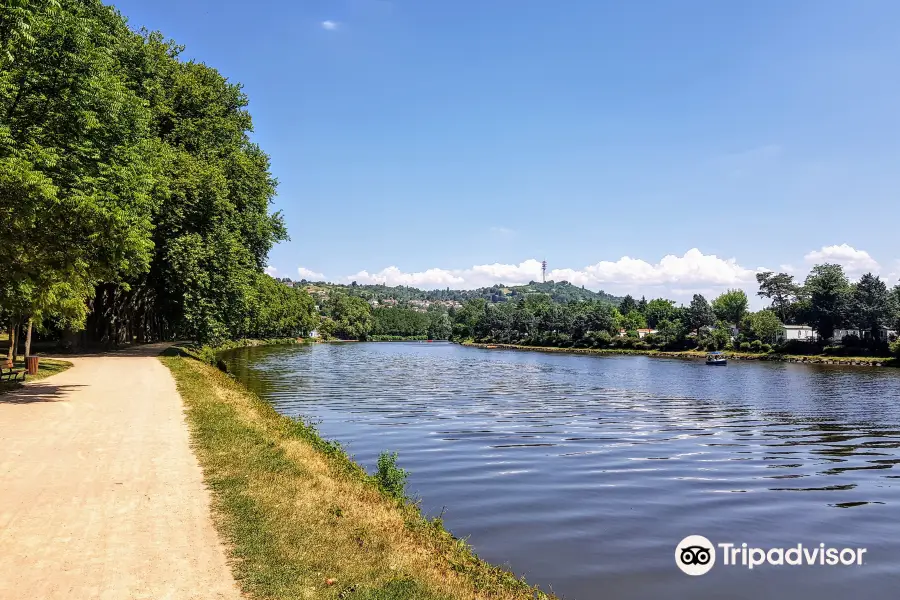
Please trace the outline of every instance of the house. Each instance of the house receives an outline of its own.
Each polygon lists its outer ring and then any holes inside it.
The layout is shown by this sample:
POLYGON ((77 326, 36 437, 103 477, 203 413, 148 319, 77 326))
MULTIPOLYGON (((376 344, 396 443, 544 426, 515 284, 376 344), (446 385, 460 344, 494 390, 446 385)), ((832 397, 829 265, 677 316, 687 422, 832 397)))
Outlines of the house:
POLYGON ((782 330, 777 336, 778 343, 795 340, 810 342, 816 341, 819 338, 813 328, 807 325, 783 325, 782 330))
MULTIPOLYGON (((836 342, 841 341, 844 337, 849 335, 858 337, 861 340, 868 340, 872 338, 872 333, 870 330, 850 329, 835 329, 832 339, 836 342)), ((877 336, 877 340, 882 341, 891 341, 897 339, 897 331, 882 327, 879 331, 877 336)))
MULTIPOLYGON (((636 330, 639 338, 644 338, 646 335, 658 333, 656 329, 645 328, 641 328, 636 330)), ((618 335, 620 337, 626 337, 627 333, 626 329, 620 327, 618 335)))

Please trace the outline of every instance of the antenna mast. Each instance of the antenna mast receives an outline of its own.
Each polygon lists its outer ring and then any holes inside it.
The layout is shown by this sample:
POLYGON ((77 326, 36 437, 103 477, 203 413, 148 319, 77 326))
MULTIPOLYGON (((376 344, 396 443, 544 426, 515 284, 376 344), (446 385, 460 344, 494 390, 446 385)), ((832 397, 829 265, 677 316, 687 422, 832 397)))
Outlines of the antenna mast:
POLYGON ((547 261, 543 260, 541 264, 542 268, 542 283, 546 283, 546 277, 547 261))

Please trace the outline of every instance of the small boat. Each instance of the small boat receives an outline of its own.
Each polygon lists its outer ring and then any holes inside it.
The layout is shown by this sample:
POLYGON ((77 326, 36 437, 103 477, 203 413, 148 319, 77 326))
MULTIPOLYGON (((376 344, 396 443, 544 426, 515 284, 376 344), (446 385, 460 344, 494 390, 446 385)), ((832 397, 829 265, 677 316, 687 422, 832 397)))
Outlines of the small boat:
POLYGON ((723 366, 727 365, 727 359, 723 353, 718 351, 716 352, 711 352, 707 353, 706 360, 706 365, 723 366))

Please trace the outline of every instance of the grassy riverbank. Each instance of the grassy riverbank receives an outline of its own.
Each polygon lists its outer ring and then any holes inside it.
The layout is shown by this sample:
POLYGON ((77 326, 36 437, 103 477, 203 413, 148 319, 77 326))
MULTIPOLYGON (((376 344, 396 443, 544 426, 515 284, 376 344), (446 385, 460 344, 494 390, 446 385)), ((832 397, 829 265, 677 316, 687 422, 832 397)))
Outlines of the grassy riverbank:
MULTIPOLYGON (((797 355, 770 353, 755 353, 728 351, 724 351, 724 355, 731 360, 750 360, 788 362, 815 364, 836 364, 843 365, 900 367, 900 360, 884 357, 855 357, 820 355, 797 355)), ((643 355, 664 358, 675 358, 696 359, 705 358, 707 352, 698 350, 673 351, 626 349, 602 349, 568 348, 515 345, 509 344, 490 344, 470 342, 463 342, 461 345, 486 349, 502 349, 599 355, 643 355)))
MULTIPOLYGON (((43 379, 50 376, 64 371, 73 366, 72 363, 64 360, 50 359, 41 357, 39 363, 39 367, 38 372, 34 375, 28 375, 25 383, 43 379)), ((21 381, 11 382, 3 380, 0 384, 0 394, 22 387, 23 383, 21 381)), ((20 360, 15 363, 15 369, 25 369, 25 360, 20 360)), ((4 358, 4 365, 6 359, 4 358)))
POLYGON ((452 600, 489 599, 530 600, 549 597, 503 570, 480 561, 466 544, 445 531, 440 521, 423 519, 416 506, 388 494, 335 443, 323 440, 312 426, 280 415, 270 406, 227 375, 175 348, 161 359, 173 374, 185 404, 195 450, 212 493, 215 524, 230 550, 235 575, 248 597, 272 599, 315 598, 359 600, 452 600))

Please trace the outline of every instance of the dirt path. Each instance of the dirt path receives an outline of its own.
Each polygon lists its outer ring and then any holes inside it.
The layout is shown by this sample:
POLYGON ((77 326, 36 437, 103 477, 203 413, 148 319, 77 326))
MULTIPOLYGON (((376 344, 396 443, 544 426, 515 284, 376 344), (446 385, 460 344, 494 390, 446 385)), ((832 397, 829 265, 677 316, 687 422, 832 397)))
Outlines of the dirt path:
POLYGON ((72 369, 0 397, 0 599, 144 599, 163 600, 240 598, 210 516, 208 493, 202 483, 202 473, 190 448, 182 403, 169 371, 154 357, 159 348, 146 348, 126 354, 74 358, 72 369))

